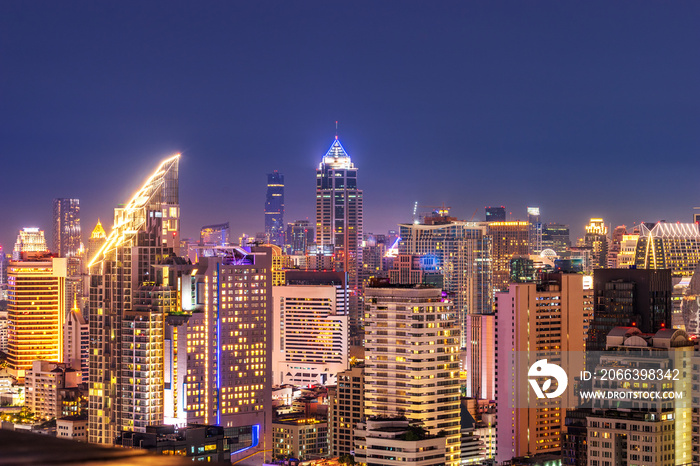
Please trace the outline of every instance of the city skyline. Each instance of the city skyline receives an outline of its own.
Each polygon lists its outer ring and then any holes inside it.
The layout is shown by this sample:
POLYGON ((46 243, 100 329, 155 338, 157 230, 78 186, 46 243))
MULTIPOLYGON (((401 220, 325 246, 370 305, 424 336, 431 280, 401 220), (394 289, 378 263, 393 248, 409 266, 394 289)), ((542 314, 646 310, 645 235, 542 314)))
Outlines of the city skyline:
POLYGON ((366 3, 332 7, 313 3, 295 8, 280 4, 274 9, 242 4, 213 3, 206 9, 180 1, 164 12, 157 3, 124 4, 93 11, 76 2, 61 5, 6 3, 0 7, 3 34, 0 145, 6 176, 0 186, 1 242, 7 251, 20 228, 36 226, 49 233, 53 197, 79 198, 86 232, 100 218, 108 231, 112 227, 112 208, 138 188, 130 166, 150 166, 171 153, 182 152, 182 236, 194 238, 201 225, 230 221, 233 237, 263 231, 264 179, 273 169, 285 174, 286 220, 313 219, 312 168, 326 151, 338 120, 340 138, 361 172, 366 201, 365 232, 383 232, 411 219, 413 203, 452 206, 452 215, 466 220, 486 206, 505 205, 513 219, 526 220, 526 206, 540 206, 543 222, 566 223, 577 238, 590 217, 602 217, 611 226, 649 221, 689 222, 697 205, 693 174, 700 142, 696 131, 700 96, 694 83, 700 67, 692 47, 700 38, 695 23, 700 9, 696 3, 626 5, 598 3, 595 8, 556 4, 538 8, 514 3, 509 6, 447 2, 438 6, 406 4, 400 9, 366 3), (34 189, 23 189, 29 175, 34 189))

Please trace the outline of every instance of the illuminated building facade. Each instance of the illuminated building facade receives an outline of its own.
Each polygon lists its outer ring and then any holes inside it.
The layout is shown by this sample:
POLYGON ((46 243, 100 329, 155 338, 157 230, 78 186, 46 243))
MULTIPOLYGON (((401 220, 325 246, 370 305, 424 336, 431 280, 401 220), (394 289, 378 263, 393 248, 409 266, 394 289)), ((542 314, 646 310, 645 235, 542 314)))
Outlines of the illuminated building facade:
POLYGON ((369 418, 360 423, 355 432, 356 438, 355 463, 359 466, 400 466, 408 464, 418 466, 444 466, 446 460, 445 443, 443 438, 430 435, 412 425, 409 420, 398 417, 396 418, 369 418))
POLYGON ((362 263, 362 256, 361 244, 363 236, 363 192, 357 188, 357 174, 358 170, 336 136, 331 146, 323 158, 316 172, 316 246, 320 251, 329 246, 333 252, 333 270, 347 272, 349 289, 351 293, 350 304, 350 326, 352 334, 357 334, 361 323, 361 312, 358 308, 360 291, 359 270, 362 263))
POLYGON ((165 341, 167 366, 165 370, 166 418, 168 423, 183 425, 187 423, 219 425, 234 430, 239 443, 230 450, 233 457, 245 450, 256 448, 263 449, 270 431, 268 423, 271 415, 272 357, 271 349, 272 323, 272 246, 254 246, 249 248, 231 247, 219 249, 216 256, 201 257, 197 264, 176 266, 167 273, 172 275, 170 281, 179 281, 182 300, 182 312, 168 315, 165 341))
POLYGON ((88 263, 93 260, 102 247, 106 241, 107 236, 105 231, 99 219, 98 219, 97 223, 92 231, 89 239, 88 240, 87 259, 88 263))
POLYGON ((492 222, 488 224, 488 234, 491 238, 492 244, 492 254, 491 254, 493 273, 493 287, 494 291, 506 291, 510 282, 510 262, 513 257, 518 256, 528 255, 529 248, 530 228, 530 223, 521 221, 509 221, 507 222, 492 222))
POLYGON ((620 268, 618 262, 618 258, 621 252, 623 238, 627 235, 626 225, 622 225, 618 226, 613 230, 611 240, 609 245, 607 259, 606 264, 606 268, 620 268))
POLYGON ((297 386, 336 384, 336 373, 348 368, 348 316, 337 312, 336 287, 331 285, 287 285, 273 287, 273 330, 272 343, 273 385, 291 384, 297 386))
POLYGON ((355 366, 337 374, 337 386, 328 388, 328 431, 329 455, 333 457, 352 454, 354 449, 353 436, 354 430, 364 415, 365 406, 364 395, 364 366, 355 366))
POLYGON ((543 226, 543 230, 542 245, 543 249, 551 249, 555 251, 557 255, 561 256, 568 251, 571 245, 570 240, 570 236, 569 225, 550 223, 543 226))
POLYGON ((63 362, 63 324, 66 312, 65 291, 67 271, 67 259, 32 253, 22 253, 28 260, 10 261, 8 273, 8 368, 11 374, 20 379, 24 378, 26 371, 31 370, 33 360, 43 360, 55 362, 63 362))
POLYGON ((440 289, 417 286, 391 286, 382 288, 366 287, 365 295, 365 417, 377 416, 381 417, 404 416, 411 421, 420 422, 430 435, 437 435, 441 430, 445 434, 442 440, 445 445, 445 464, 455 466, 460 464, 460 401, 459 324, 451 303, 444 299, 440 289))
POLYGON ((284 418, 273 421, 272 426, 273 456, 280 458, 296 458, 302 460, 308 460, 326 457, 328 455, 327 422, 324 420, 313 418, 284 418))
POLYGON ((617 268, 629 268, 635 265, 636 251, 639 235, 635 234, 624 234, 620 242, 620 249, 617 258, 616 264, 617 268))
MULTIPOLYGON (((518 383, 516 362, 512 355, 521 351, 534 359, 527 364, 534 364, 537 351, 545 351, 563 356, 570 352, 583 352, 585 347, 587 327, 592 314, 593 290, 585 289, 583 276, 579 274, 554 273, 544 275, 539 283, 523 283, 511 284, 508 291, 496 294, 496 373, 497 439, 497 453, 496 458, 499 463, 517 457, 561 451, 563 436, 565 413, 561 398, 536 400, 534 406, 527 408, 518 407, 511 400, 524 388, 518 383)), ((569 384, 568 392, 573 396, 573 384, 569 384)))
POLYGON ((586 232, 584 236, 582 246, 592 248, 590 268, 593 269, 605 268, 607 266, 608 246, 608 236, 607 238, 608 229, 602 218, 591 218, 589 225, 585 226, 585 230, 586 232))
MULTIPOLYGON (((400 235, 399 254, 423 256, 421 260, 424 269, 436 271, 443 275, 443 289, 454 296, 453 308, 459 320, 462 332, 460 346, 467 347, 466 324, 468 314, 483 314, 492 312, 492 246, 491 239, 488 235, 487 224, 480 222, 470 222, 458 221, 450 217, 426 217, 422 224, 400 224, 400 235)), ((524 247, 527 248, 527 230, 525 230, 525 240, 524 247)))
POLYGON ((176 253, 179 248, 180 212, 178 186, 179 154, 163 161, 145 183, 123 207, 116 208, 113 228, 102 247, 89 263, 90 281, 89 328, 90 334, 89 389, 89 439, 91 443, 112 444, 122 430, 144 432, 148 425, 163 424, 164 320, 167 314, 178 309, 177 294, 156 272, 154 266, 176 253))
MULTIPOLYGON (((228 246, 230 242, 230 227, 229 222, 224 222, 226 223, 203 226, 200 230, 200 240, 199 244, 202 246, 228 246)), ((186 250, 181 252, 185 254, 186 250)))
POLYGON ((639 225, 640 233, 637 245, 635 262, 636 268, 655 269, 671 269, 673 276, 692 276, 700 260, 700 230, 698 224, 687 224, 658 222, 651 230, 646 224, 639 225))
POLYGON ((79 199, 61 198, 54 198, 53 203, 53 246, 52 251, 60 257, 67 258, 68 276, 66 294, 66 302, 72 303, 75 297, 82 294, 82 281, 81 277, 84 252, 81 234, 79 199))
POLYGON ((267 174, 267 187, 265 207, 265 232, 266 242, 277 246, 284 247, 285 241, 285 234, 284 213, 285 209, 284 194, 284 175, 275 170, 273 173, 267 174))
POLYGON ((22 252, 39 253, 46 253, 48 250, 44 234, 44 231, 37 228, 23 228, 19 233, 14 247, 12 259, 15 260, 22 260, 22 252))
POLYGON ((691 390, 691 359, 694 343, 683 330, 666 329, 650 334, 644 334, 636 327, 616 327, 608 335, 606 341, 606 353, 601 356, 595 371, 602 374, 602 370, 628 372, 645 370, 664 373, 678 371, 677 377, 634 381, 619 380, 603 381, 596 379, 593 383, 593 390, 604 391, 640 390, 646 392, 682 392, 687 395, 679 399, 649 399, 629 400, 593 399, 592 411, 587 417, 587 449, 588 465, 610 466, 641 465, 675 466, 697 464, 693 461, 692 438, 697 432, 697 425, 692 425, 691 390))
POLYGON ((528 253, 534 255, 539 254, 543 249, 543 225, 540 218, 540 211, 539 207, 527 207, 528 219, 529 226, 528 231, 529 250, 528 253))
POLYGON ((287 225, 285 247, 288 255, 301 255, 305 254, 308 248, 314 241, 314 228, 308 220, 298 220, 287 225))

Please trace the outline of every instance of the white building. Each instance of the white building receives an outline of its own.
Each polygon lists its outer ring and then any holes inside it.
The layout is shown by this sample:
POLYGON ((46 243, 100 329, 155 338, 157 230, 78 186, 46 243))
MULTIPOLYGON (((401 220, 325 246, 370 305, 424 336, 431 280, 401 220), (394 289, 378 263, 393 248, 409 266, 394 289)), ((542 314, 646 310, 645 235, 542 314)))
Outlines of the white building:
POLYGON ((288 285, 273 287, 273 354, 272 358, 273 370, 272 385, 292 384, 298 386, 336 384, 337 374, 348 368, 348 315, 339 315, 337 288, 331 285, 288 285))
POLYGON ((74 300, 73 309, 69 312, 63 325, 63 347, 64 362, 70 367, 77 371, 81 372, 83 382, 88 382, 89 342, 89 326, 74 300))
POLYGON ((87 424, 88 426, 87 416, 71 416, 67 417, 63 417, 56 420, 56 437, 61 438, 79 441, 87 442, 87 424))
POLYGON ((426 435, 419 429, 409 426, 407 419, 369 418, 366 422, 360 423, 355 431, 355 458, 356 464, 361 465, 403 466, 407 464, 418 466, 441 466, 445 464, 445 443, 444 438, 426 435))
POLYGON ((64 364, 40 360, 33 362, 32 369, 27 372, 25 377, 26 407, 37 416, 48 419, 62 417, 62 401, 61 389, 77 387, 82 378, 81 373, 72 369, 64 364))

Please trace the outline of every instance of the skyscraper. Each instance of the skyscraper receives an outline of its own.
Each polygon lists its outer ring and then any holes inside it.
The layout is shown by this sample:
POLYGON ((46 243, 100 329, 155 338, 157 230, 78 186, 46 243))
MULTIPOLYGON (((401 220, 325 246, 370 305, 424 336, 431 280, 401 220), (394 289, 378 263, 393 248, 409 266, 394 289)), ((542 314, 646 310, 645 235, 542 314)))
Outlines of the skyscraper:
POLYGON ((31 369, 33 360, 43 360, 55 362, 63 362, 63 325, 66 310, 65 295, 65 284, 67 272, 67 259, 34 252, 24 252, 24 260, 10 262, 8 273, 8 319, 9 323, 8 340, 8 370, 19 379, 23 379, 26 372, 31 369))
POLYGON ((74 300, 73 307, 67 315, 63 327, 63 361, 69 367, 81 373, 82 382, 89 383, 89 371, 88 367, 89 353, 89 327, 80 309, 77 305, 77 300, 74 300))
POLYGON ((101 224, 100 220, 98 219, 97 223, 91 233, 91 235, 88 241, 87 257, 86 261, 89 263, 95 257, 106 241, 106 233, 101 224))
POLYGON ((355 335, 361 323, 360 314, 358 307, 360 287, 358 272, 361 264, 361 244, 363 232, 363 192, 357 188, 357 169, 337 137, 322 159, 316 172, 316 242, 318 248, 333 247, 333 260, 334 270, 348 273, 348 283, 351 294, 350 305, 350 321, 351 333, 355 335))
POLYGON ((82 263, 84 251, 81 234, 79 199, 61 198, 54 198, 53 203, 53 251, 60 257, 67 258, 68 276, 66 294, 66 303, 73 303, 75 297, 82 293, 82 281, 80 275, 82 271, 82 263))
POLYGON ((164 364, 163 335, 165 314, 178 308, 176 292, 170 293, 169 288, 153 267, 179 249, 179 229, 178 154, 163 161, 145 183, 124 206, 115 209, 114 225, 105 243, 90 263, 90 291, 89 322, 91 343, 89 369, 89 442, 111 444, 122 430, 145 432, 146 426, 163 423, 163 376, 164 364))
POLYGON ((493 285, 494 291, 507 291, 510 280, 510 262, 513 257, 527 255, 529 250, 530 226, 529 222, 517 221, 507 221, 505 222, 492 222, 488 224, 488 233, 492 240, 492 249, 493 285))
POLYGON ((528 229, 529 237, 529 254, 539 254, 543 248, 542 244, 543 238, 543 225, 540 218, 540 211, 539 207, 527 207, 529 230, 528 229))
POLYGON ((285 205, 284 200, 284 176, 276 170, 273 173, 267 174, 267 187, 265 207, 265 235, 269 243, 282 247, 284 247, 284 235, 285 231, 284 216, 285 205))
POLYGON ((298 220, 287 224, 285 247, 287 254, 294 255, 302 255, 306 253, 309 246, 313 245, 314 239, 314 229, 308 220, 298 220))
POLYGON ((52 251, 60 257, 64 257, 69 258, 78 256, 82 247, 80 216, 80 207, 78 199, 60 198, 55 198, 53 201, 53 246, 52 251))
POLYGON ((645 223, 639 226, 640 234, 637 244, 635 263, 637 268, 660 269, 670 269, 674 277, 691 277, 700 261, 700 230, 698 224, 683 224, 660 222, 650 229, 645 223))
POLYGON ((23 228, 19 233, 14 248, 12 258, 14 260, 22 260, 22 252, 39 252, 41 253, 48 252, 48 250, 44 234, 44 231, 37 228, 23 228))
POLYGON ((542 245, 543 249, 552 249, 560 256, 567 252, 571 245, 570 240, 569 225, 550 223, 543 226, 543 232, 542 245))
POLYGON ((608 238, 607 236, 608 230, 602 218, 590 218, 590 224, 585 227, 586 232, 583 239, 583 246, 591 248, 592 251, 590 268, 595 269, 604 268, 607 266, 608 246, 608 238))
POLYGON ((459 324, 449 301, 444 300, 440 289, 418 286, 412 287, 403 286, 369 287, 365 290, 366 317, 365 372, 365 417, 377 416, 382 417, 403 416, 412 421, 422 422, 422 426, 432 435, 443 433, 446 447, 445 464, 451 466, 460 465, 460 417, 459 324))

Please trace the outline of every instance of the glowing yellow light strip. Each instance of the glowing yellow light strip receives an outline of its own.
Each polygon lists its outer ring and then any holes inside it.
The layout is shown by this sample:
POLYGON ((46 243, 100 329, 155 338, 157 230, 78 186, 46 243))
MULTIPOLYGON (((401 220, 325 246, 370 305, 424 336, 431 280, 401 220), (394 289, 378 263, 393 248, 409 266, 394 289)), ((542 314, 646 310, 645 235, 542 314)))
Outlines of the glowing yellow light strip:
MULTIPOLYGON (((164 167, 171 163, 182 155, 178 153, 162 162, 158 167, 151 175, 140 189, 133 196, 123 209, 127 214, 132 212, 137 208, 144 204, 142 203, 137 204, 137 200, 143 197, 145 191, 150 188, 152 183, 157 177, 163 173, 164 167)), ((104 252, 106 250, 112 247, 116 244, 121 244, 124 240, 123 232, 119 230, 130 222, 123 220, 119 225, 115 224, 105 242, 88 264, 88 268, 91 267, 104 252), (117 240, 118 235, 119 239, 117 240)))

